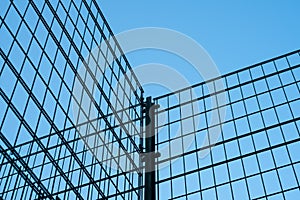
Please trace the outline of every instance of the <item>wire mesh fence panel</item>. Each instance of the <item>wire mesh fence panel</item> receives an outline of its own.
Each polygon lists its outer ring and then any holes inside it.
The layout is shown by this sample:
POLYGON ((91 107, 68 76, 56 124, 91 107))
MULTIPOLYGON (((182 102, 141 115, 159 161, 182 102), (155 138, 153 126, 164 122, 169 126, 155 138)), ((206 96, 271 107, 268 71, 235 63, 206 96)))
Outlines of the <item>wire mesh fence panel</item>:
POLYGON ((1 147, 0 188, 0 197, 4 199, 39 199, 43 198, 78 199, 99 199, 103 198, 120 199, 138 199, 139 193, 138 187, 141 183, 141 172, 139 168, 139 152, 141 113, 140 107, 143 91, 126 58, 123 54, 96 1, 5 1, 0 2, 0 46, 0 79, 1 83, 0 96, 0 137, 1 147))
MULTIPOLYGON (((143 98, 143 90, 106 21, 96 0, 80 1, 17 1, 1 0, 0 5, 0 175, 0 199, 143 199, 143 192, 146 184, 143 178, 145 173, 146 147, 142 144, 147 140, 145 132, 149 128, 145 122, 149 121, 147 114, 152 113, 143 98)), ((300 162, 300 126, 300 57, 299 50, 264 62, 155 98, 153 103, 161 106, 155 112, 156 151, 161 154, 154 154, 156 162, 156 199, 295 199, 299 197, 300 162)))
POLYGON ((300 55, 298 50, 285 55, 236 71, 215 79, 197 85, 155 98, 155 103, 161 106, 157 113, 157 137, 156 148, 162 155, 157 160, 157 199, 269 199, 273 198, 284 199, 295 199, 300 195, 299 186, 299 170, 300 130, 300 114, 299 110, 300 104, 300 55), (225 86, 224 90, 215 90, 213 94, 208 92, 209 85, 214 85, 221 80, 225 86), (226 101, 217 101, 220 96, 226 97, 226 101), (219 111, 224 112, 225 108, 226 114, 222 117, 219 111), (223 118, 219 121, 215 116, 223 118))

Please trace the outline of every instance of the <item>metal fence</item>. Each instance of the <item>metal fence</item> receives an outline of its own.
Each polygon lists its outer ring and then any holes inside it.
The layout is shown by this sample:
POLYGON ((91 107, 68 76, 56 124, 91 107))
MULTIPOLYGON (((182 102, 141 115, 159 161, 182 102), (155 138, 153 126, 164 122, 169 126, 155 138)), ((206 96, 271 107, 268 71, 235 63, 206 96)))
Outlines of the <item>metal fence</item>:
POLYGON ((157 199, 293 199, 300 195, 299 187, 300 171, 300 109, 300 50, 218 77, 214 79, 155 98, 153 103, 161 106, 154 111, 150 109, 152 102, 143 100, 143 90, 107 23, 96 0, 82 1, 15 1, 1 0, 0 5, 0 186, 0 199, 142 199, 149 196, 149 191, 153 192, 157 199), (156 172, 147 174, 147 163, 151 157, 155 159, 156 172), (146 132, 156 133, 155 144, 151 144, 146 132), (151 153, 154 147, 157 154, 147 157, 146 153, 151 153), (149 121, 149 112, 156 116, 149 121), (222 90, 217 86, 221 83, 225 86, 222 90), (156 179, 153 183, 153 174, 156 179))
POLYGON ((277 199, 295 199, 299 196, 300 162, 300 117, 300 51, 297 51, 230 73, 218 78, 195 85, 191 87, 155 98, 155 103, 160 105, 157 115, 157 131, 156 150, 165 154, 157 159, 157 199, 277 199), (218 111, 222 108, 226 109, 226 115, 221 125, 211 120, 214 110, 218 111), (226 90, 217 90, 212 95, 208 90, 208 85, 223 81, 226 90), (213 143, 213 129, 222 125, 222 130, 218 139, 213 143), (220 102, 216 107, 211 104, 221 95, 226 95, 226 101, 220 102), (193 141, 187 144, 185 140, 193 141), (204 142, 208 138, 208 143, 204 142))
POLYGON ((139 139, 141 116, 140 106, 142 99, 142 89, 133 72, 127 75, 131 68, 118 43, 114 40, 112 32, 104 18, 96 1, 5 1, 0 2, 1 11, 0 34, 1 47, 0 52, 0 79, 1 83, 0 96, 0 143, 1 147, 0 186, 0 196, 4 199, 97 199, 117 196, 121 199, 138 199, 139 190, 131 190, 141 184, 141 173, 139 169, 139 162, 134 163, 132 157, 138 157, 139 151, 139 139), (131 164, 120 167, 110 167, 125 155, 131 164), (113 155, 109 150, 114 145, 124 151, 112 159, 113 155))

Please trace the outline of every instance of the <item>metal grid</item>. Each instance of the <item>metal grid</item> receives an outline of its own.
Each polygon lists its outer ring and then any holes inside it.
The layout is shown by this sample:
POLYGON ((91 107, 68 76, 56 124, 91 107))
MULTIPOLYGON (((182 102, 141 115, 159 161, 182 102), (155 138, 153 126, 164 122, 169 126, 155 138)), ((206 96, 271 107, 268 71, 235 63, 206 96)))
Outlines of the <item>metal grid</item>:
POLYGON ((300 176, 300 96, 300 51, 296 51, 237 71, 197 85, 155 98, 155 103, 160 105, 156 121, 157 137, 156 148, 158 152, 164 152, 161 157, 157 159, 157 199, 266 199, 297 199, 300 194, 299 186, 300 176), (207 134, 209 142, 211 136, 209 132, 222 124, 210 122, 213 110, 226 109, 226 116, 222 125, 222 129, 219 139, 214 143, 204 143, 207 134), (213 85, 220 81, 224 82, 226 90, 216 90, 213 95, 208 92, 209 83, 213 85), (221 95, 226 95, 227 101, 221 102, 214 108, 211 102, 221 95), (192 142, 189 146, 184 144, 184 140, 192 137, 192 142), (206 156, 200 153, 207 152, 206 156))
MULTIPOLYGON (((143 91, 128 62, 121 50, 101 12, 96 0, 82 1, 10 1, 2 0, 0 4, 0 68, 0 193, 0 199, 140 199, 145 186, 140 158, 144 149, 142 135, 146 129, 143 125, 146 116, 143 112, 143 91)), ((161 105, 156 114, 156 150, 162 154, 156 160, 158 170, 156 180, 157 199, 294 199, 299 196, 300 162, 299 113, 300 101, 300 55, 298 50, 290 53, 166 95, 155 98, 155 104, 161 105), (226 108, 225 121, 221 124, 211 122, 212 114, 226 108), (212 142, 211 131, 222 127, 221 134, 216 143, 212 142), (215 88, 221 81, 225 86, 225 90, 216 90, 212 95, 208 88, 215 88), (226 96, 227 101, 216 101, 221 95, 226 96), (186 146, 185 140, 193 141, 186 146), (217 107, 213 107, 213 102, 218 102, 217 107)))
POLYGON ((142 177, 139 168, 139 128, 142 124, 140 107, 143 91, 134 74, 130 73, 131 67, 115 39, 112 32, 104 18, 96 1, 12 1, 5 0, 0 2, 0 41, 1 46, 0 53, 0 80, 1 84, 0 97, 0 198, 7 199, 114 199, 138 199, 140 191, 136 188, 141 185, 142 177), (113 162, 118 163, 124 156, 127 161, 123 167, 112 168, 113 162), (114 145, 124 151, 113 158, 111 151, 114 145))

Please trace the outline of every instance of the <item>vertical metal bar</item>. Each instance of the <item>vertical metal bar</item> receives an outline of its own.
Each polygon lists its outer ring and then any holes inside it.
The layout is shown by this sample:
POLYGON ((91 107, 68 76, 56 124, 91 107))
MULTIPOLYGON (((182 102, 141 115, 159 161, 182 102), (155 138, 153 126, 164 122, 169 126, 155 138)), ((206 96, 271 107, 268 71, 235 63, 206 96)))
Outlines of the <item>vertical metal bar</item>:
POLYGON ((147 97, 146 100, 146 110, 145 108, 146 116, 146 120, 145 145, 145 190, 144 199, 147 200, 155 200, 155 193, 156 195, 155 186, 155 155, 154 157, 155 151, 155 121, 154 104, 151 97, 147 97))

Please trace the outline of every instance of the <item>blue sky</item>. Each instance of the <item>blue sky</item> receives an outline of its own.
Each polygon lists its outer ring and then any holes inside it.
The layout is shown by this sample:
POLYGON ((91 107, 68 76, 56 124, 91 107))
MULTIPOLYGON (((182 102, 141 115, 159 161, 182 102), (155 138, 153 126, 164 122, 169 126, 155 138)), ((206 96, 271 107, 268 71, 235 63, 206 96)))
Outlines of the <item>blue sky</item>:
MULTIPOLYGON (((160 1, 156 0, 150 1, 140 1, 136 0, 126 1, 121 1, 112 0, 108 1, 102 1, 99 3, 106 18, 115 34, 129 29, 145 27, 160 27, 173 29, 183 33, 195 40, 206 49, 217 65, 222 74, 283 54, 300 48, 300 14, 299 10, 300 6, 300 1, 293 0, 287 1, 268 0, 240 1, 235 0, 225 1, 172 1, 168 0, 160 1)), ((149 62, 163 62, 163 56, 155 59, 151 56, 148 57, 145 55, 143 59, 133 55, 128 56, 132 65, 141 64, 149 62)), ((172 62, 167 64, 172 66, 172 62)))

